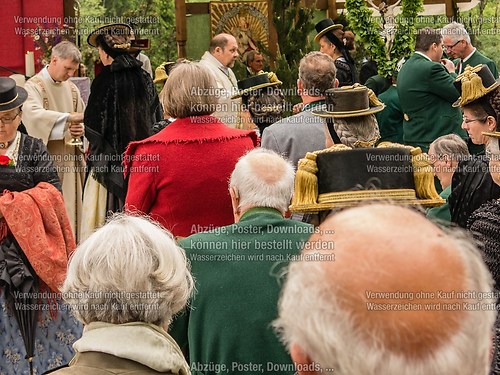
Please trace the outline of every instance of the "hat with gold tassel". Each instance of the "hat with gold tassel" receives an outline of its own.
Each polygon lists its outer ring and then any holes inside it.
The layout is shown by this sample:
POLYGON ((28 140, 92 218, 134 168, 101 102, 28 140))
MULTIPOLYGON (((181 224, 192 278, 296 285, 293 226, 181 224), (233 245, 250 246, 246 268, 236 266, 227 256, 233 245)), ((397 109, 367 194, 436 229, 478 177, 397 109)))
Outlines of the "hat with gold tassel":
POLYGON ((487 65, 483 64, 473 67, 467 66, 462 74, 458 75, 455 81, 455 86, 461 95, 457 101, 453 103, 453 107, 462 107, 473 102, 489 93, 500 86, 500 80, 496 80, 487 65))
POLYGON ((345 207, 350 207, 366 201, 388 200, 397 203, 430 207, 439 206, 445 203, 435 189, 433 173, 426 154, 422 153, 421 149, 392 143, 384 142, 376 148, 365 148, 353 149, 341 144, 337 144, 328 149, 307 153, 306 157, 299 161, 295 181, 294 195, 290 209, 293 212, 311 213, 345 207))
POLYGON ((155 70, 155 74, 153 82, 156 83, 164 83, 167 79, 171 69, 176 63, 177 62, 163 62, 162 64, 158 66, 155 70))

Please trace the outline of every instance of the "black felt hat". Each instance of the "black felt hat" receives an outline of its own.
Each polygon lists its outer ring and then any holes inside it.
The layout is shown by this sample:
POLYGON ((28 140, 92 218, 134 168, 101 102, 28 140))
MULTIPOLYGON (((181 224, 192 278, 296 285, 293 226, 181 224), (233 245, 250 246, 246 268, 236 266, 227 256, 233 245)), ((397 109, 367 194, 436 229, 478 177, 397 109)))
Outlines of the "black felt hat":
POLYGON ((21 106, 26 100, 28 95, 26 90, 21 87, 16 85, 14 79, 7 77, 0 77, 0 112, 10 110, 21 106))
POLYGON ((358 205, 363 202, 378 200, 389 200, 393 202, 410 205, 420 205, 429 207, 442 205, 445 201, 441 198, 435 189, 433 173, 426 154, 422 153, 420 148, 415 148, 388 143, 384 143, 376 148, 363 148, 353 149, 344 145, 335 145, 328 149, 306 154, 305 158, 299 161, 295 181, 294 195, 290 208, 291 212, 300 212, 311 213, 358 205))
POLYGON ((238 81, 238 93, 232 97, 232 99, 237 98, 250 93, 266 87, 280 85, 283 83, 277 79, 271 82, 269 78, 269 73, 263 73, 238 81))
POLYGON ((314 40, 315 42, 319 42, 320 38, 327 33, 332 30, 340 29, 344 29, 342 24, 336 24, 329 18, 328 18, 318 22, 315 26, 315 28, 318 34, 316 35, 314 40))
POLYGON ((458 76, 455 81, 455 86, 461 95, 457 101, 453 103, 453 107, 462 107, 486 95, 500 86, 500 79, 496 80, 487 65, 483 64, 474 67, 466 66, 464 72, 458 76))

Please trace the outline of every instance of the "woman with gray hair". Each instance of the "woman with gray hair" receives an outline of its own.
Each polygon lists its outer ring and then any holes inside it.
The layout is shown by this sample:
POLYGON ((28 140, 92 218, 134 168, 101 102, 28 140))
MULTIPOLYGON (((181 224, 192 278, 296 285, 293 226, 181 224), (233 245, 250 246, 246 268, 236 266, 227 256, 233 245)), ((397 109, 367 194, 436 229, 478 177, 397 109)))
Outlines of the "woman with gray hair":
POLYGON ((255 132, 230 128, 212 116, 219 105, 217 97, 220 93, 215 80, 209 69, 199 63, 178 63, 171 73, 160 95, 161 100, 166 116, 177 119, 157 134, 142 141, 131 143, 125 153, 125 173, 129 180, 126 200, 127 210, 137 210, 149 215, 176 236, 185 237, 195 233, 233 223, 231 202, 227 188, 227 182, 238 159, 257 144, 257 136, 255 132))
MULTIPOLYGON (((452 190, 452 180, 454 173, 458 166, 459 162, 468 159, 470 155, 465 141, 459 136, 455 134, 449 134, 440 137, 433 141, 430 145, 428 153, 429 157, 429 162, 433 169, 433 173, 439 180, 443 190, 440 194, 441 198, 447 200, 452 190)), ((443 223, 449 223, 451 220, 450 208, 448 202, 441 206, 432 208, 427 211, 427 217, 434 220, 437 220, 443 223)))
POLYGON ((74 345, 76 354, 68 366, 53 373, 60 374, 89 374, 89 368, 123 373, 190 374, 189 368, 177 344, 165 331, 173 316, 185 306, 193 287, 193 280, 188 267, 184 251, 176 245, 172 235, 158 225, 142 217, 117 214, 105 226, 98 230, 79 246, 71 258, 66 279, 62 288, 63 296, 85 327, 82 337, 74 345))

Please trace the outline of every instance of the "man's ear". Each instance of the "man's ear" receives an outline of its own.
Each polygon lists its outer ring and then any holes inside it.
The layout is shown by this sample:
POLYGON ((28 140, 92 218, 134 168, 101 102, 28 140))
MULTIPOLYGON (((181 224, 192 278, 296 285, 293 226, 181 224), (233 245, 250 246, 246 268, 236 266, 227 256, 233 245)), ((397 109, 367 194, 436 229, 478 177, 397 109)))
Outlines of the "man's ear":
POLYGON ((297 83, 298 93, 300 95, 302 91, 303 87, 302 81, 299 79, 297 79, 297 83))
POLYGON ((297 373, 300 375, 315 375, 319 372, 315 371, 316 367, 315 364, 303 350, 298 344, 294 343, 290 348, 290 353, 292 360, 295 364, 297 368, 297 373))
POLYGON ((229 191, 233 208, 233 212, 237 213, 238 208, 240 200, 239 198, 239 194, 235 187, 230 187, 229 191))
POLYGON ((335 79, 334 88, 337 88, 339 85, 339 81, 336 77, 335 79))

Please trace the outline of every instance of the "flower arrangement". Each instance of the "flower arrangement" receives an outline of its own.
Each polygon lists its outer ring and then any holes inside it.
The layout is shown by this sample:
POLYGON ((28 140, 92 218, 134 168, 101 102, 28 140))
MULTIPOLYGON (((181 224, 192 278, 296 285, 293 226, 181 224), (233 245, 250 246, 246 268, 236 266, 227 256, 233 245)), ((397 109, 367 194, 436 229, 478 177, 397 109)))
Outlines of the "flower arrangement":
POLYGON ((0 165, 12 167, 16 165, 15 164, 14 160, 9 157, 10 156, 4 155, 0 155, 0 165))
POLYGON ((39 50, 42 53, 36 62, 42 65, 47 65, 50 61, 52 48, 60 42, 64 40, 68 40, 74 43, 74 39, 72 31, 73 27, 64 24, 61 26, 56 23, 49 24, 45 23, 43 26, 38 24, 35 31, 32 36, 34 42, 35 50, 39 50))

